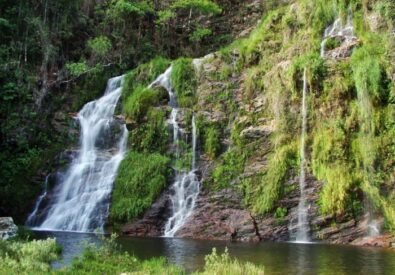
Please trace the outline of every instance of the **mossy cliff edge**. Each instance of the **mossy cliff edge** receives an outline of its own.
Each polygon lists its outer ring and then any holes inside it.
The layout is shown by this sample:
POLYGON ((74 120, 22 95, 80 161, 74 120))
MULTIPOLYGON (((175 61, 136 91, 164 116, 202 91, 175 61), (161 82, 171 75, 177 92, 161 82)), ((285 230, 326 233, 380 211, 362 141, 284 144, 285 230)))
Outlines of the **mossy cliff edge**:
MULTIPOLYGON (((299 196, 300 137, 301 133, 301 106, 304 70, 307 76, 306 192, 310 233, 312 239, 340 243, 356 242, 367 234, 368 212, 376 218, 384 235, 395 231, 395 192, 394 177, 395 137, 394 32, 395 6, 391 1, 300 1, 274 1, 265 4, 262 20, 249 35, 204 58, 197 67, 192 65, 192 60, 184 58, 172 61, 157 58, 129 73, 130 83, 124 87, 124 113, 131 132, 130 141, 131 155, 135 150, 147 156, 158 153, 172 160, 166 129, 168 113, 166 93, 160 89, 148 90, 144 88, 171 63, 174 67, 172 81, 182 108, 181 123, 187 125, 193 112, 197 118, 202 189, 193 214, 176 236, 209 239, 262 240, 289 240, 293 229, 289 225, 296 219, 299 196), (355 36, 351 42, 338 37, 326 43, 326 54, 320 54, 325 29, 339 19, 345 24, 351 18, 355 36)), ((141 207, 117 226, 122 233, 130 235, 161 235, 163 222, 167 217, 166 184, 152 185, 141 182, 142 189, 155 190, 151 207, 141 207), (157 186, 161 186, 162 196, 158 191, 157 186)), ((126 183, 121 172, 115 185, 115 195, 126 183)), ((171 170, 163 171, 165 179, 171 182, 171 170)), ((116 211, 113 207, 112 218, 116 221, 116 211)), ((113 205, 117 204, 117 197, 113 196, 113 205)))

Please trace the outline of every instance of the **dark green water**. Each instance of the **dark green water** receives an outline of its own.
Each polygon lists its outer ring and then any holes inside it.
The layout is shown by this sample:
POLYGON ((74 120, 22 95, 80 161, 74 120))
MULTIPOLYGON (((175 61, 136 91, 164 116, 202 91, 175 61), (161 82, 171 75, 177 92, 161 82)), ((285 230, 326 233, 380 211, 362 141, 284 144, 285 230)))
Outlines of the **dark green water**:
MULTIPOLYGON (((123 249, 141 259, 146 259, 160 256, 165 257, 171 262, 184 267, 189 271, 201 269, 204 263, 204 256, 210 253, 213 247, 222 252, 227 246, 231 255, 243 261, 249 261, 265 266, 265 274, 310 274, 324 275, 349 274, 382 274, 395 275, 395 252, 391 250, 375 248, 317 244, 276 243, 268 242, 256 244, 210 241, 202 241, 168 238, 128 238, 122 237, 117 240, 123 249)), ((61 266, 69 263, 71 259, 80 253, 83 248, 82 242, 87 242, 101 243, 95 235, 74 233, 56 232, 37 232, 40 238, 47 237, 55 237, 64 248, 63 262, 56 263, 55 266, 61 266)))

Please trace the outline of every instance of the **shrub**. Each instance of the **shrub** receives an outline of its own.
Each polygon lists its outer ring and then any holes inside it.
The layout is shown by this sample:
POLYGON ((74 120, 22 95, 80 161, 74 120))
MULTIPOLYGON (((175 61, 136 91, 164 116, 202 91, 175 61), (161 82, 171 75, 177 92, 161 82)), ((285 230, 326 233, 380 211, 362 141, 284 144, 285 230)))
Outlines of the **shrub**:
POLYGON ((198 274, 205 275, 209 275, 213 274, 217 275, 240 274, 263 275, 264 271, 263 267, 257 266, 249 262, 243 263, 236 259, 232 259, 229 254, 227 249, 225 249, 224 254, 218 255, 215 248, 213 248, 212 253, 205 257, 205 261, 204 272, 198 272, 193 274, 198 275, 198 274))
POLYGON ((112 46, 111 41, 105 36, 101 36, 97 37, 88 41, 88 46, 92 51, 95 55, 102 57, 103 57, 108 53, 112 46))
POLYGON ((201 13, 206 14, 218 14, 222 12, 221 8, 215 3, 209 0, 177 0, 171 5, 172 9, 178 9, 176 8, 187 9, 192 9, 196 10, 201 13))
POLYGON ((75 63, 70 63, 66 64, 66 67, 69 72, 72 76, 76 76, 77 77, 84 73, 88 70, 88 65, 87 67, 86 61, 83 61, 75 63))
POLYGON ((0 240, 0 274, 40 274, 50 271, 50 263, 58 258, 61 250, 57 245, 55 239, 48 239, 46 240, 36 240, 28 242, 22 241, 6 241, 0 240))
POLYGON ((190 36, 190 40, 193 42, 198 42, 202 40, 206 37, 211 35, 212 33, 211 29, 205 28, 197 28, 197 29, 193 31, 193 32, 190 36))

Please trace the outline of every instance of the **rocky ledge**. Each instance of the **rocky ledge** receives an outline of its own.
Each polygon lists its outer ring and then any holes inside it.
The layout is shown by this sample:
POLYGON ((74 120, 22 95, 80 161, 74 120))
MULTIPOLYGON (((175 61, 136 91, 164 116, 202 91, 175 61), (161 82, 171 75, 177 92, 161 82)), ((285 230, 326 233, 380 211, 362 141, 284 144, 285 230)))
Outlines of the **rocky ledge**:
MULTIPOLYGON (((296 177, 288 182, 289 186, 294 186, 293 190, 284 198, 279 201, 276 207, 284 210, 282 215, 270 214, 255 216, 243 205, 242 196, 232 188, 216 191, 208 190, 203 187, 196 202, 195 211, 188 219, 183 227, 176 233, 176 237, 195 239, 251 242, 268 241, 287 241, 292 240, 296 229, 294 225, 297 220, 297 213, 299 197, 298 178, 296 177)), ((366 219, 362 217, 358 219, 351 216, 333 216, 320 214, 318 205, 319 191, 323 184, 315 179, 309 174, 306 179, 306 195, 309 208, 310 234, 312 241, 320 241, 325 243, 388 247, 395 247, 395 236, 387 234, 374 237, 366 237, 367 227, 366 219)), ((143 217, 125 226, 121 230, 122 234, 132 236, 148 236, 155 237, 162 236, 165 223, 169 216, 168 209, 168 190, 157 201, 146 213, 143 217)))
POLYGON ((13 219, 10 217, 0 217, 0 239, 4 239, 5 240, 16 236, 18 228, 17 227, 14 223, 13 219))

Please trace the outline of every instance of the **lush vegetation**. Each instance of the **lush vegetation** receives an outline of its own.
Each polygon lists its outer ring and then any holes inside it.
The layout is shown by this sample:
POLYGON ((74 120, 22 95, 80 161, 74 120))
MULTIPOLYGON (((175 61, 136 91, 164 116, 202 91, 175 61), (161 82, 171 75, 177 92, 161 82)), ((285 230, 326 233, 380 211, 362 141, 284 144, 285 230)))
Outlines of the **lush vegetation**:
MULTIPOLYGON (((393 30, 395 23, 395 4, 390 0, 341 1, 331 0, 265 1, 263 19, 250 34, 221 49, 206 62, 209 66, 202 74, 193 65, 192 58, 212 51, 227 42, 233 22, 215 21, 225 14, 238 13, 236 4, 225 1, 191 0, 157 1, 124 0, 110 1, 86 1, 74 0, 45 3, 34 1, 6 1, 1 4, 0 33, 3 39, 0 49, 0 112, 0 156, 2 177, 0 181, 0 214, 14 215, 21 222, 41 187, 42 177, 32 181, 36 174, 45 174, 54 167, 52 158, 67 146, 76 142, 76 137, 67 135, 72 122, 68 113, 74 113, 86 102, 98 96, 109 76, 130 70, 126 77, 119 112, 124 115, 129 131, 128 147, 130 151, 122 164, 116 180, 111 209, 111 220, 117 223, 125 223, 141 215, 163 191, 170 177, 170 165, 179 170, 188 169, 191 162, 190 146, 183 140, 178 145, 182 153, 175 163, 166 121, 169 116, 168 93, 159 87, 147 87, 172 64, 171 81, 178 100, 181 123, 188 125, 194 112, 198 120, 199 148, 204 160, 210 164, 208 179, 203 183, 208 190, 232 188, 243 194, 245 205, 256 215, 270 214, 282 219, 288 210, 280 200, 298 189, 296 179, 299 169, 299 139, 301 132, 301 95, 304 71, 307 76, 308 93, 307 98, 308 109, 306 142, 307 174, 322 183, 319 205, 322 214, 340 217, 361 218, 364 201, 371 203, 377 213, 384 216, 386 229, 395 230, 395 189, 394 185, 395 157, 395 66, 393 30), (322 57, 319 53, 324 31, 338 16, 345 22, 351 13, 356 37, 354 46, 341 58, 322 57), (245 135, 244 129, 264 126, 270 133, 252 138, 245 135), (251 169, 258 162, 258 170, 251 169)), ((325 46, 327 51, 341 51, 343 43, 339 38, 330 38, 325 46)), ((190 126, 184 126, 185 131, 190 133, 190 126)))
MULTIPOLYGON (((306 69, 308 86, 308 132, 307 143, 308 173, 324 183, 319 200, 321 213, 335 216, 347 214, 355 218, 362 214, 363 201, 371 201, 376 211, 385 216, 387 230, 395 228, 394 205, 392 201, 394 195, 393 176, 394 166, 392 161, 394 132, 391 128, 394 124, 393 109, 394 105, 393 54, 394 44, 390 33, 395 20, 394 5, 388 1, 296 1, 293 6, 270 4, 260 25, 246 38, 238 40, 220 51, 220 57, 209 62, 217 68, 211 77, 224 83, 221 89, 210 88, 214 94, 204 95, 209 106, 198 106, 206 111, 213 107, 231 118, 220 122, 221 136, 231 132, 231 144, 227 151, 217 156, 220 145, 214 143, 221 140, 209 125, 201 137, 207 156, 213 159, 215 164, 209 184, 216 188, 234 187, 244 194, 246 203, 257 214, 271 213, 283 207, 278 201, 298 187, 292 180, 298 173, 301 95, 303 74, 306 69), (320 57, 320 46, 325 28, 340 16, 345 22, 351 10, 358 44, 348 57, 334 60, 320 57), (261 138, 261 147, 256 147, 257 140, 246 140, 241 137, 242 130, 252 125, 262 125, 261 120, 274 126, 269 142, 261 138), (241 76, 240 97, 222 97, 232 84, 230 76, 241 76), (264 168, 251 174, 245 172, 257 157, 265 160, 264 168), (242 109, 233 117, 232 104, 235 99, 241 100, 242 109), (266 103, 257 111, 251 102, 263 97, 266 103), (380 16, 380 25, 374 25, 369 17, 372 13, 380 16)), ((336 39, 328 39, 328 50, 340 51, 342 42, 336 39)), ((205 88, 205 79, 198 90, 205 88)))
POLYGON ((193 107, 196 101, 195 99, 196 87, 197 83, 195 75, 196 75, 194 67, 190 58, 180 58, 174 62, 172 70, 171 81, 177 97, 178 104, 182 107, 189 107, 189 108, 193 107))
MULTIPOLYGON (((100 247, 90 244, 86 245, 84 252, 72 261, 71 265, 57 270, 51 269, 50 264, 53 261, 58 259, 60 250, 54 239, 50 239, 43 241, 0 241, 0 273, 4 274, 110 274, 132 273, 133 274, 187 274, 183 268, 169 263, 163 258, 153 258, 149 260, 142 261, 131 255, 125 252, 121 252, 120 248, 116 245, 114 235, 109 239, 103 239, 100 247)), ((231 258, 227 250, 222 254, 218 255, 214 248, 213 252, 205 257, 205 264, 203 272, 196 272, 192 274, 253 274, 260 275, 264 273, 263 268, 247 262, 243 263, 231 258)))
POLYGON ((132 151, 127 154, 120 167, 114 188, 111 209, 111 220, 118 223, 124 223, 129 221, 141 214, 151 205, 161 192, 166 185, 169 172, 169 160, 167 157, 157 154, 138 153, 132 151))
POLYGON ((44 175, 54 170, 55 156, 69 146, 74 145, 77 140, 75 135, 70 134, 69 129, 74 124, 71 115, 79 110, 85 103, 98 97, 104 89, 106 80, 111 76, 119 75, 152 59, 149 76, 144 81, 137 70, 133 81, 143 87, 170 64, 165 58, 154 58, 158 56, 173 58, 181 56, 201 56, 229 42, 235 34, 230 20, 222 20, 226 17, 235 16, 247 9, 238 10, 227 1, 168 0, 164 1, 142 0, 95 1, 87 0, 57 1, 31 1, 33 0, 1 1, 0 32, 2 39, 0 43, 0 111, 0 152, 0 170, 3 176, 0 181, 0 215, 12 215, 17 221, 22 223, 41 189, 44 175), (221 20, 221 27, 211 19, 221 20))
POLYGON ((58 259, 61 249, 56 243, 55 239, 46 239, 48 240, 21 241, 6 241, 0 240, 0 274, 38 274, 49 273, 51 267, 50 265, 52 261, 58 259))

